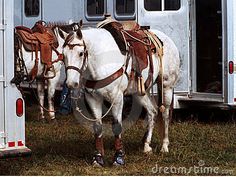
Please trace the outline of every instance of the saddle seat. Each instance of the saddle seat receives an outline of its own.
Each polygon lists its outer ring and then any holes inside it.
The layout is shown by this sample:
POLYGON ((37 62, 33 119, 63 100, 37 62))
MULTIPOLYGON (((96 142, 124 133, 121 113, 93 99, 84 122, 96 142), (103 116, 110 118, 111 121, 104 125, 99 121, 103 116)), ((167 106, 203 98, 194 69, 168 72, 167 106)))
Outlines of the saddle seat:
POLYGON ((24 47, 26 51, 33 52, 40 51, 41 53, 41 62, 44 64, 48 64, 52 62, 52 52, 53 48, 57 48, 58 46, 58 44, 55 36, 51 30, 40 23, 38 21, 32 29, 23 26, 19 26, 15 27, 16 33, 24 47))

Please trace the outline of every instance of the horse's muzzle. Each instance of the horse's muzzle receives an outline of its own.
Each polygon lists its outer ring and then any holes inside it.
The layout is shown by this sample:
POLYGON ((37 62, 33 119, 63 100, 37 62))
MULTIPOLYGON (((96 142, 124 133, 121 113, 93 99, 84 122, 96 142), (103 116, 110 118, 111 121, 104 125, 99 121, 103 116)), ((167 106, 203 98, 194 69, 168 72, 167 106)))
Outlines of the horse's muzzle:
POLYGON ((79 83, 77 82, 68 82, 66 83, 68 88, 70 89, 74 89, 79 88, 79 83))

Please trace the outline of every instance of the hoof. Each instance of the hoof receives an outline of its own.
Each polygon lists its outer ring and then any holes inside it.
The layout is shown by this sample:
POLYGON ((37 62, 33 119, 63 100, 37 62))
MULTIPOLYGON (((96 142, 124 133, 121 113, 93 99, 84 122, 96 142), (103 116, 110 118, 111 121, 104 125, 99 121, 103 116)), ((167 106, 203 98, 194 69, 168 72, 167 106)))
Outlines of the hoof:
POLYGON ((92 166, 95 167, 103 167, 104 166, 104 162, 103 158, 101 154, 97 154, 93 157, 92 166))
POLYGON ((58 124, 58 122, 56 118, 52 118, 54 119, 48 119, 48 122, 56 125, 58 124))
POLYGON ((113 164, 115 166, 120 166, 125 165, 124 155, 125 157, 125 155, 123 151, 121 150, 116 152, 114 157, 113 164))
POLYGON ((145 132, 145 133, 142 139, 142 143, 145 144, 147 140, 148 132, 145 132))
POLYGON ((39 121, 40 122, 44 124, 46 123, 46 122, 45 118, 40 118, 39 121))
POLYGON ((39 121, 44 120, 45 122, 45 116, 44 115, 40 113, 38 116, 38 119, 39 121))
POLYGON ((164 145, 161 150, 162 153, 168 153, 169 152, 168 147, 164 147, 164 145))
POLYGON ((145 143, 144 146, 144 151, 143 152, 147 154, 148 154, 152 153, 152 149, 148 143, 145 143))

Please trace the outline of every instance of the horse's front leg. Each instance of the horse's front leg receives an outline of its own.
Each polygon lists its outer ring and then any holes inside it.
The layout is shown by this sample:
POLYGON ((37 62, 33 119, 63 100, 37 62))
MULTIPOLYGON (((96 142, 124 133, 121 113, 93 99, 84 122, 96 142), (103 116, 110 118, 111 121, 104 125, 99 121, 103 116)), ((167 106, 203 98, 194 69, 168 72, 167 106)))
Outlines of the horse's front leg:
POLYGON ((169 144, 169 120, 170 122, 169 118, 170 108, 172 102, 173 94, 173 89, 165 88, 164 91, 164 102, 165 110, 162 114, 162 121, 165 122, 161 124, 163 125, 162 128, 164 129, 160 130, 163 132, 161 132, 163 137, 162 143, 163 143, 162 145, 161 152, 169 152, 168 146, 169 144))
POLYGON ((148 153, 152 152, 152 148, 150 146, 152 138, 153 131, 155 122, 154 119, 154 118, 158 113, 153 104, 148 95, 144 95, 146 96, 136 96, 136 98, 138 101, 147 111, 148 122, 147 131, 144 136, 144 153, 148 153))
POLYGON ((54 97, 57 83, 58 83, 60 76, 60 74, 61 73, 57 72, 55 77, 53 79, 49 79, 48 82, 48 105, 49 109, 48 107, 49 115, 50 119, 53 120, 55 119, 55 114, 54 101, 54 97))
POLYGON ((39 110, 40 108, 39 120, 45 120, 44 109, 44 104, 45 88, 45 81, 43 80, 37 80, 37 91, 39 102, 39 110))
POLYGON ((89 105, 93 115, 97 121, 95 122, 94 122, 93 126, 95 138, 95 153, 93 157, 92 165, 96 167, 100 167, 104 166, 104 159, 103 161, 104 154, 103 135, 103 129, 101 117, 102 115, 102 109, 103 99, 102 97, 98 95, 94 96, 88 93, 85 93, 85 97, 87 102, 89 105))
POLYGON ((122 119, 123 101, 123 95, 124 94, 120 93, 117 95, 114 96, 117 97, 115 101, 114 99, 114 104, 112 109, 112 113, 114 118, 113 121, 112 130, 115 137, 115 144, 114 142, 115 147, 115 151, 116 151, 114 156, 113 165, 123 165, 125 164, 124 157, 124 153, 123 146, 121 138, 122 130, 122 119))

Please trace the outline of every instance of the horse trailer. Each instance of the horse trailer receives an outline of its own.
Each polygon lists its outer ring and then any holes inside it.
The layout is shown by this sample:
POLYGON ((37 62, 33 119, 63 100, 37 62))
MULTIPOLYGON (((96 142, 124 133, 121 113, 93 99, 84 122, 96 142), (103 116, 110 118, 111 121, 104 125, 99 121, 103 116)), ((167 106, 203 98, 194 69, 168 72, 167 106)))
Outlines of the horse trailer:
MULTIPOLYGON (((236 2, 233 0, 174 0, 112 0, 114 1, 106 0, 14 0, 15 5, 14 24, 32 27, 35 22, 39 20, 43 20, 47 22, 66 22, 83 20, 86 26, 94 26, 100 21, 104 20, 104 14, 109 14, 115 19, 119 21, 130 20, 135 20, 142 26, 160 30, 167 34, 175 43, 180 51, 181 63, 181 74, 174 94, 175 98, 174 107, 177 108, 189 107, 190 103, 197 103, 203 106, 211 106, 229 108, 234 107, 236 103, 236 88, 234 84, 236 77, 234 73, 236 58, 235 60, 236 45, 235 47, 236 16, 235 12, 236 8, 236 2)), ((60 84, 62 84, 65 77, 62 77, 60 84)))
POLYGON ((30 151, 25 145, 25 124, 24 101, 20 92, 15 85, 11 84, 10 82, 14 75, 14 22, 14 17, 12 12, 14 12, 14 0, 0 0, 0 158, 7 156, 23 155, 31 153, 30 151))

